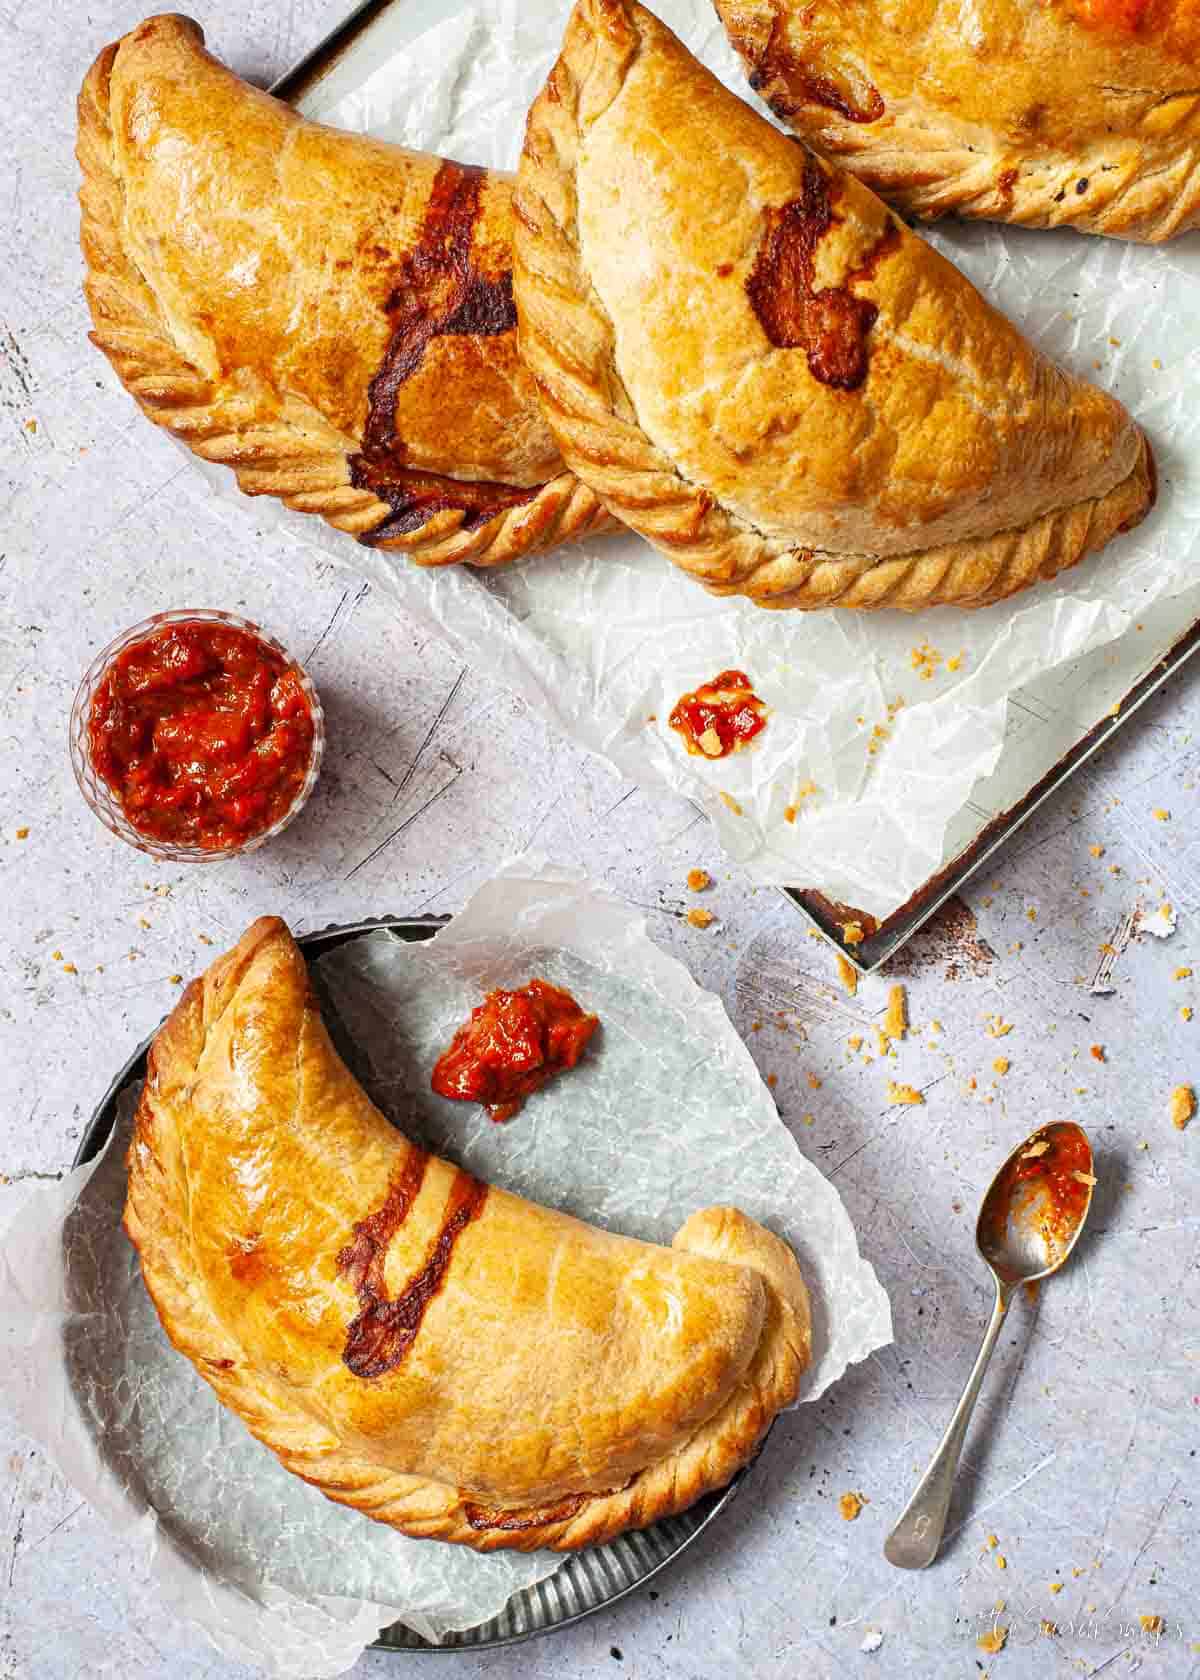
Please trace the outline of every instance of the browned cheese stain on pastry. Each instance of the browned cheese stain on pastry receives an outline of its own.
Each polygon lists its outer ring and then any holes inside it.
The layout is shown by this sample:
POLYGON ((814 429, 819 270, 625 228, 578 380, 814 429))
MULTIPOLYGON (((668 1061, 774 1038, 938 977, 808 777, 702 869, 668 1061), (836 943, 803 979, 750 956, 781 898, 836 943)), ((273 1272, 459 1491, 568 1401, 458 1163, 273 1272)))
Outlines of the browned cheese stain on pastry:
POLYGON ((762 94, 769 106, 782 120, 787 121, 806 103, 814 103, 833 110, 855 124, 877 122, 887 109, 878 89, 869 82, 863 91, 864 104, 858 104, 850 90, 834 81, 797 56, 786 43, 784 18, 776 11, 766 46, 755 60, 750 42, 742 46, 755 63, 749 78, 751 87, 762 94), (777 80, 790 91, 786 94, 771 88, 777 80))
POLYGON ((492 1508, 466 1501, 463 1510, 469 1526, 476 1531, 493 1528, 508 1532, 516 1532, 550 1523, 569 1520, 584 1506, 587 1495, 569 1495, 552 1505, 514 1509, 492 1508))
POLYGON ((859 388, 868 372, 868 336, 878 314, 877 305, 852 293, 851 285, 871 278, 879 261, 900 243, 899 229, 891 221, 864 263, 847 275, 843 286, 815 289, 815 251, 834 221, 829 178, 811 157, 805 164, 801 196, 766 212, 766 233, 745 286, 750 302, 771 344, 778 348, 804 349, 812 376, 826 386, 847 391, 859 388))
POLYGON ((396 436, 395 415, 398 390, 421 365, 430 341, 443 336, 497 336, 517 328, 510 267, 494 279, 479 273, 472 262, 472 246, 485 170, 444 160, 438 171, 415 247, 403 257, 386 308, 394 330, 386 352, 369 388, 369 410, 361 453, 350 458, 351 483, 357 488, 369 488, 392 508, 392 514, 361 540, 372 544, 415 531, 441 510, 463 511, 462 529, 473 529, 504 510, 532 501, 540 488, 461 479, 406 468, 404 441, 396 436))
POLYGON ((383 1207, 354 1226, 354 1239, 338 1256, 337 1264, 355 1289, 362 1309, 349 1326, 342 1360, 355 1376, 365 1379, 379 1377, 399 1365, 415 1342, 426 1310, 444 1281, 456 1243, 463 1229, 483 1211, 488 1187, 461 1170, 456 1173, 443 1215, 441 1227, 421 1267, 395 1299, 388 1298, 383 1271, 390 1242, 408 1214, 419 1192, 429 1158, 425 1151, 413 1147, 392 1183, 383 1207))

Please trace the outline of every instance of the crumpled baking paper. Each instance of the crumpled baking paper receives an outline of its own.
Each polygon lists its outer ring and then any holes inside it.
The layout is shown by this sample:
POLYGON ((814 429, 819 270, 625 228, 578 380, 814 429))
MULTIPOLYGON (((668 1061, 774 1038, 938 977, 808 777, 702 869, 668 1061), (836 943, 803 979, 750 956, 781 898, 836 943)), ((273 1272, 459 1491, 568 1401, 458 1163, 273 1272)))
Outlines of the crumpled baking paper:
MULTIPOLYGON (((1118 394, 1151 432, 1162 478, 1159 508, 1141 527, 1055 582, 975 613, 945 608, 919 614, 765 612, 741 601, 714 599, 634 535, 596 538, 501 571, 421 571, 399 555, 376 554, 273 503, 276 519, 304 541, 370 578, 569 736, 602 754, 641 785, 665 785, 695 800, 715 822, 724 849, 763 884, 806 886, 882 918, 902 904, 981 828, 992 812, 966 810, 973 789, 1009 755, 1031 751, 1008 706, 1023 687, 1129 635, 1153 602, 1193 589, 1172 632, 1180 635, 1200 613, 1200 405, 1193 400, 1200 368, 1200 235, 1154 250, 1076 234, 948 223, 926 234, 1051 356, 1118 394), (753 749, 715 763, 688 756, 666 720, 678 696, 731 666, 745 670, 773 716, 753 749)), ((324 121, 488 166, 515 167, 527 109, 556 55, 567 13, 562 0, 485 0, 453 12, 431 0, 394 6, 299 106, 324 121)), ((659 14, 742 98, 756 102, 708 0, 655 0, 659 14)), ((207 467, 210 482, 236 497, 230 473, 207 467)), ((1015 791, 1021 792, 1049 766, 1039 762, 1015 791)))
MULTIPOLYGON (((324 956, 313 966, 340 1040, 377 1101, 410 1134, 486 1178, 614 1229, 665 1242, 696 1206, 732 1201, 793 1242, 814 1297, 814 1361, 802 1399, 815 1400, 848 1366, 891 1339, 888 1300, 858 1246, 838 1193, 799 1152, 721 1004, 648 939, 642 917, 576 875, 528 858, 508 867, 434 940, 416 946, 376 932, 324 956), (432 1062, 485 989, 539 975, 569 986, 603 1023, 581 1066, 537 1095, 511 1123, 495 1126, 476 1108, 435 1098, 427 1087, 432 1062)), ((513 1592, 551 1573, 562 1560, 550 1553, 477 1555, 464 1548, 411 1540, 332 1503, 284 1470, 168 1344, 143 1286, 133 1249, 119 1229, 134 1090, 122 1098, 120 1125, 101 1159, 34 1193, 0 1239, 0 1397, 79 1491, 142 1553, 167 1604, 202 1626, 220 1652, 276 1675, 314 1680, 346 1672, 381 1626, 399 1618, 430 1638, 492 1618, 513 1592)))

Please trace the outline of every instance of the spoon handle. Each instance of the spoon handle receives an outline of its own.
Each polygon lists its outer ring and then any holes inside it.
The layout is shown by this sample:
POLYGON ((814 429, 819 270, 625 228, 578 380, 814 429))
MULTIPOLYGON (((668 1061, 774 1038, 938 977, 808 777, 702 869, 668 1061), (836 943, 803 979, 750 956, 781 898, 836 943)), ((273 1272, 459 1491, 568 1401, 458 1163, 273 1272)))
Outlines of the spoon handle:
POLYGON ((978 1355, 961 1398, 929 1466, 905 1510, 885 1542, 884 1555, 895 1566, 907 1569, 923 1569, 933 1562, 938 1550, 946 1523, 956 1471, 966 1433, 990 1358, 1006 1315, 1011 1288, 997 1281, 996 1297, 990 1321, 978 1355))

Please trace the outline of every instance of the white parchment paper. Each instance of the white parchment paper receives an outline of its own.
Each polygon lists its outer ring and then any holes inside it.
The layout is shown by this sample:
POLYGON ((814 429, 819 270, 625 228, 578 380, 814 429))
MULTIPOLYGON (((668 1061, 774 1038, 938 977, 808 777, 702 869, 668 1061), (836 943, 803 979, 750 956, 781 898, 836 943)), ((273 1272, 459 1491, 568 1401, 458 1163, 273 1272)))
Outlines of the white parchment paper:
MULTIPOLYGON (((575 876, 529 860, 508 867, 434 941, 415 946, 378 932, 327 955, 314 965, 337 1035, 378 1102, 411 1135, 493 1181, 630 1234, 666 1241, 691 1210, 715 1202, 734 1202, 793 1242, 814 1296, 814 1361, 802 1399, 815 1400, 846 1367, 891 1339, 890 1308, 836 1191, 798 1151, 721 1003, 650 942, 640 916, 575 876), (484 990, 499 984, 522 984, 536 973, 568 986, 602 1018, 602 1029, 581 1066, 540 1094, 508 1125, 495 1126, 475 1108, 435 1098, 427 1088, 431 1064, 484 990)), ((562 1560, 550 1553, 477 1555, 463 1548, 408 1539, 329 1502, 280 1466, 167 1343, 120 1225, 133 1091, 121 1101, 121 1123, 101 1159, 34 1193, 0 1240, 0 1397, 78 1489, 142 1554, 167 1603, 202 1626, 219 1650, 278 1675, 312 1680, 345 1672, 381 1626, 400 1618, 429 1638, 490 1619, 518 1589, 552 1572, 562 1560)))
MULTIPOLYGON (((1033 679, 1130 634, 1150 604, 1196 584, 1200 539, 1200 236, 1150 250, 1075 234, 947 224, 928 234, 1043 350, 1118 394, 1150 431, 1160 467, 1160 506, 1140 528, 1059 580, 977 613, 945 608, 919 615, 764 612, 743 602, 713 599, 635 536, 602 537, 499 572, 421 572, 399 556, 379 555, 273 504, 274 516, 306 542, 376 580, 412 614, 453 642, 567 733, 643 784, 664 784, 698 801, 716 823, 724 848, 761 883, 809 885, 882 918, 947 861, 947 829, 1004 752, 1009 697, 1033 679), (732 665, 745 669, 774 715, 754 749, 715 764, 687 755, 665 721, 678 695, 732 665), (737 815, 718 797, 723 789, 742 807, 737 815), (938 657, 912 661, 922 643, 938 657)), ((470 162, 514 168, 528 106, 556 56, 567 10, 563 0, 484 0, 459 10, 452 0, 404 0, 303 102, 307 114, 470 162)), ((656 10, 723 80, 756 103, 708 0, 656 0, 656 10)), ((233 496, 231 474, 209 468, 210 479, 233 496)))

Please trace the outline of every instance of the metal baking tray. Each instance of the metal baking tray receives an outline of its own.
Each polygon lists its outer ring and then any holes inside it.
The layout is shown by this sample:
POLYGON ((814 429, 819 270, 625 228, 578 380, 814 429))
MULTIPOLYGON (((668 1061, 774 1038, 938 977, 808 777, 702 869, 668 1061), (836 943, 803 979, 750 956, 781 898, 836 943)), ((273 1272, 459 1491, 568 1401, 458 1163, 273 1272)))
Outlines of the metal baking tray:
MULTIPOLYGON (((1045 684, 1033 683, 1011 697, 1005 754, 995 774, 982 784, 951 826, 943 863, 907 900, 881 919, 851 905, 832 902, 815 886, 799 885, 779 890, 807 921, 840 948, 856 969, 865 975, 885 964, 930 917, 997 853, 1016 830, 1127 724, 1131 717, 1187 660, 1200 644, 1200 591, 1190 591, 1173 602, 1158 603, 1135 632, 1051 674, 1045 684), (865 937, 848 945, 842 933, 846 924, 859 924, 865 937)), ((360 75, 394 32, 386 16, 403 4, 406 39, 441 20, 455 0, 364 0, 327 37, 274 84, 273 93, 292 102, 307 100, 320 84, 360 75)))
MULTIPOLYGON (((569 1555, 555 1574, 513 1595, 499 1616, 473 1628, 447 1635, 440 1645, 431 1643, 399 1621, 381 1630, 372 1648, 402 1653, 480 1650, 515 1644, 574 1623, 602 1609, 643 1585, 690 1546, 735 1496, 747 1472, 742 1469, 726 1488, 701 1499, 687 1511, 643 1530, 629 1532, 606 1544, 569 1555)), ((420 942, 433 936, 449 917, 398 918, 386 916, 331 927, 297 938, 301 948, 311 959, 365 934, 384 929, 403 942, 420 942)), ((116 1122, 119 1097, 128 1086, 144 1077, 147 1052, 155 1034, 151 1034, 134 1052, 113 1079, 85 1129, 72 1165, 81 1166, 93 1160, 109 1139, 116 1122)))

